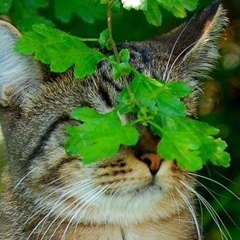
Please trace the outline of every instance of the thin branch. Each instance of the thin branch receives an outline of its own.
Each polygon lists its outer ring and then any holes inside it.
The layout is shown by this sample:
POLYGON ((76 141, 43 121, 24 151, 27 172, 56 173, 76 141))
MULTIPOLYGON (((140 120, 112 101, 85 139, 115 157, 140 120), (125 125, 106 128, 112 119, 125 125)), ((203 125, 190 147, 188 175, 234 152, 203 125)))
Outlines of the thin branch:
POLYGON ((113 38, 113 29, 112 22, 113 18, 112 13, 112 8, 114 4, 114 0, 112 1, 110 1, 108 7, 108 17, 107 21, 108 25, 108 29, 110 34, 110 42, 113 48, 113 51, 116 58, 118 64, 120 64, 120 58, 116 44, 116 43, 113 38))

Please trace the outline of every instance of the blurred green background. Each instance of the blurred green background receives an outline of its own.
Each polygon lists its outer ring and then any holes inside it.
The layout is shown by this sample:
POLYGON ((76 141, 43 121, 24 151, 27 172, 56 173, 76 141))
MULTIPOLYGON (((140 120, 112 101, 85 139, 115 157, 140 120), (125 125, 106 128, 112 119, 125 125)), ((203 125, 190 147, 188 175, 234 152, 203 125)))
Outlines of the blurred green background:
MULTIPOLYGON (((209 166, 198 173, 222 184, 223 186, 201 178, 198 179, 208 190, 201 186, 199 187, 198 191, 210 204, 215 210, 222 222, 218 219, 220 226, 226 236, 230 239, 236 240, 240 239, 240 202, 233 194, 226 190, 227 188, 239 197, 240 195, 240 132, 240 0, 223 0, 223 4, 227 10, 230 24, 226 32, 226 35, 222 42, 222 57, 217 68, 211 76, 215 81, 210 80, 203 83, 203 87, 205 90, 205 95, 201 97, 199 111, 200 119, 206 121, 221 130, 221 137, 229 144, 228 151, 231 155, 232 160, 231 167, 226 169, 209 166), (227 234, 222 223, 223 222, 232 238, 230 238, 227 234)), ((96 12, 96 8, 88 4, 88 0, 71 0, 67 1, 63 0, 0 0, 0 14, 10 20, 19 27, 22 31, 26 31, 30 29, 32 24, 42 22, 53 25, 74 35, 90 38, 98 38, 101 31, 107 27, 106 20, 103 15, 96 12), (56 1, 59 1, 56 8, 56 1)), ((185 20, 175 18, 165 10, 162 10, 163 18, 163 23, 161 27, 150 26, 141 11, 129 11, 125 10, 114 13, 114 37, 118 42, 134 40, 143 40, 167 32, 185 20)), ((203 209, 199 208, 202 218, 202 222, 205 234, 205 239, 210 240, 214 240, 223 239, 216 223, 204 206, 203 209)), ((5 154, 3 143, 0 147, 0 172, 4 164, 5 154)), ((214 1, 209 0, 200 0, 198 10, 199 11, 214 1)), ((194 14, 188 13, 188 18, 194 14)))

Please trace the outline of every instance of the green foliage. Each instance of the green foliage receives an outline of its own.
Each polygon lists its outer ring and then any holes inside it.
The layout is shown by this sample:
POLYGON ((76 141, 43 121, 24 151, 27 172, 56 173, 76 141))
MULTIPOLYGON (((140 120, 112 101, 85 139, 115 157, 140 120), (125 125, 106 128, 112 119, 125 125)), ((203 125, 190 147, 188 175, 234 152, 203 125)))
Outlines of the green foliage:
POLYGON ((95 20, 100 19, 106 19, 107 16, 106 11, 106 6, 100 5, 98 2, 98 5, 95 1, 89 0, 80 0, 82 1, 76 0, 68 0, 67 4, 65 0, 58 0, 56 1, 55 2, 55 9, 56 17, 62 21, 63 22, 69 22, 72 18, 74 14, 75 14, 81 18, 85 21, 89 23, 93 23, 95 20))
MULTIPOLYGON (((127 107, 133 112, 137 113, 139 110, 139 115, 145 116, 146 114, 150 113, 157 116, 161 115, 173 117, 175 116, 184 117, 186 116, 186 109, 184 103, 178 98, 183 98, 188 96, 191 92, 191 88, 185 84, 180 82, 176 83, 160 83, 160 82, 135 72, 136 76, 134 80, 130 85, 130 87, 134 94, 129 94, 127 90, 123 92, 122 96, 120 98, 120 102, 124 105, 124 109, 127 107)), ((126 115, 126 110, 124 112, 126 115)))
MULTIPOLYGON (((161 0, 157 0, 157 2, 168 10, 172 13, 177 17, 183 18, 187 16, 186 10, 191 11, 195 10, 198 3, 198 0, 190 0, 192 1, 186 0, 177 0, 171 1, 161 0)), ((152 1, 150 0, 148 0, 148 3, 152 1)))
POLYGON ((198 2, 198 0, 190 0, 192 1, 186 0, 174 0, 170 1, 162 0, 154 0, 156 1, 151 0, 147 0, 147 3, 144 12, 149 23, 154 25, 156 26, 160 26, 162 22, 162 18, 161 7, 165 8, 177 17, 183 18, 187 16, 186 10, 191 11, 195 10, 197 6, 198 2))
POLYGON ((107 29, 103 31, 102 32, 100 35, 99 42, 100 46, 104 48, 105 46, 108 50, 112 50, 112 46, 110 40, 110 33, 108 29, 107 29))
POLYGON ((1 13, 4 14, 8 13, 11 7, 12 3, 13 0, 6 0, 2 1, 2 0, 0 1, 0 5, 1 13))
POLYGON ((37 24, 43 23, 48 25, 50 26, 54 26, 54 23, 49 19, 45 17, 40 14, 40 9, 48 7, 49 3, 49 0, 28 0, 30 1, 24 0, 0 0, 0 14, 9 14, 11 11, 12 19, 16 24, 21 30, 21 31, 25 31, 31 29, 32 25, 37 24))
MULTIPOLYGON (((223 140, 213 138, 219 133, 216 129, 198 121, 188 119, 186 109, 182 100, 191 94, 191 88, 182 82, 174 83, 163 83, 159 80, 152 79, 141 74, 129 64, 130 58, 129 50, 125 49, 118 53, 112 35, 111 24, 108 24, 108 29, 103 31, 100 35, 99 42, 101 46, 113 50, 114 55, 109 57, 87 46, 82 39, 75 37, 46 25, 41 24, 32 26, 33 31, 26 33, 16 49, 26 55, 34 54, 36 59, 50 65, 52 72, 64 72, 74 66, 76 78, 82 79, 87 76, 94 73, 99 62, 105 60, 111 63, 113 71, 113 79, 126 78, 131 72, 136 77, 130 84, 126 82, 126 88, 119 97, 119 104, 115 110, 106 114, 101 114, 92 109, 84 108, 74 111, 72 117, 83 124, 77 127, 70 127, 68 131, 70 138, 67 144, 67 150, 68 154, 81 157, 84 163, 92 163, 116 155, 122 145, 133 146, 137 143, 139 135, 135 127, 140 124, 151 129, 161 140, 158 146, 158 153, 167 160, 176 160, 182 168, 192 171, 200 170, 209 159, 214 165, 229 166, 230 156, 224 151, 227 145, 223 140), (126 120, 129 114, 134 114, 136 119, 130 123, 126 120)), ((147 16, 150 22, 155 20, 150 8, 158 9, 154 4, 161 4, 179 17, 185 17, 185 9, 192 10, 198 1, 187 3, 179 0, 174 5, 172 1, 166 2, 158 1, 147 1, 147 16)), ((76 9, 81 9, 86 5, 87 1, 80 2, 72 0, 71 7, 66 7, 66 11, 63 11, 62 1, 58 1, 56 10, 60 8, 63 12, 57 10, 57 16, 63 21, 69 21, 76 9)), ((104 15, 101 7, 99 12, 87 6, 85 16, 79 16, 88 21, 104 15), (92 19, 88 18, 87 14, 92 15, 92 19)), ((108 7, 109 20, 112 16, 112 8, 115 2, 107 1, 108 7)), ((35 9, 47 3, 43 0, 42 4, 36 5, 35 9)), ((156 20, 160 12, 156 12, 155 18, 156 20)))
POLYGON ((83 42, 78 38, 56 29, 54 29, 48 26, 42 24, 33 26, 33 31, 26 33, 24 38, 20 40, 19 44, 17 47, 17 51, 26 55, 30 55, 34 54, 36 59, 41 61, 46 64, 50 64, 51 70, 55 72, 63 72, 67 70, 73 66, 75 66, 75 74, 76 78, 84 78, 85 76, 93 74, 95 72, 98 62, 104 59, 105 57, 103 54, 90 48, 83 42))
POLYGON ((123 125, 120 118, 119 118, 117 110, 111 112, 106 114, 99 114, 96 110, 88 108, 82 108, 74 111, 72 115, 73 118, 84 123, 82 126, 73 126, 68 129, 68 133, 69 133, 71 137, 67 144, 67 151, 70 155, 79 156, 83 156, 84 163, 92 163, 98 161, 96 160, 112 157, 118 152, 121 145, 132 146, 136 144, 138 140, 139 135, 137 130, 131 125, 123 125))
POLYGON ((205 123, 188 119, 176 117, 170 118, 169 117, 162 119, 162 128, 158 130, 161 132, 162 138, 159 145, 158 150, 161 154, 164 159, 172 160, 177 159, 178 164, 183 168, 192 171, 196 171, 201 169, 207 162, 209 160, 215 165, 221 165, 219 166, 229 167, 229 161, 230 159, 229 154, 224 151, 227 146, 225 142, 218 138, 214 140, 213 136, 217 135, 219 131, 205 123))
POLYGON ((130 86, 135 95, 129 94, 126 90, 120 97, 120 108, 123 114, 132 113, 136 113, 138 116, 138 122, 140 122, 144 125, 149 125, 152 129, 154 133, 161 137, 161 140, 158 146, 158 153, 165 159, 172 160, 176 160, 182 168, 194 171, 201 169, 204 164, 209 160, 215 165, 221 165, 225 167, 229 167, 230 156, 224 151, 227 146, 225 142, 219 139, 215 139, 211 136, 218 135, 218 130, 205 123, 200 122, 186 118, 187 114, 185 106, 180 99, 189 96, 191 90, 189 86, 181 82, 175 83, 166 83, 162 84, 145 76, 138 74, 130 86))
MULTIPOLYGON (((52 20, 42 16, 41 11, 49 6, 54 6, 54 17, 66 24, 72 20, 74 15, 79 16, 84 22, 92 23, 99 19, 103 20, 107 18, 107 5, 113 2, 113 11, 118 11, 121 7, 121 0, 80 0, 70 0, 67 2, 64 0, 57 0, 53 1, 47 0, 0 0, 0 14, 7 14, 12 11, 17 24, 23 31, 30 30, 33 24, 38 24, 43 23, 52 26, 54 25, 52 20)), ((186 11, 192 11, 196 9, 199 0, 167 0, 169 1, 161 0, 147 0, 143 1, 143 7, 142 9, 148 22, 156 26, 160 26, 162 22, 162 18, 161 7, 166 9, 177 17, 183 18, 187 15, 186 11)))
POLYGON ((153 2, 149 2, 148 5, 147 10, 144 11, 144 13, 146 16, 147 21, 151 24, 157 26, 161 25, 162 21, 162 15, 161 11, 159 7, 159 3, 155 1, 151 1, 153 2))
POLYGON ((70 155, 83 157, 83 163, 93 163, 100 159, 107 159, 117 154, 121 145, 130 146, 134 146, 137 142, 139 136, 134 126, 139 124, 150 127, 155 134, 162 138, 158 146, 158 153, 165 159, 172 160, 176 160, 181 167, 188 170, 193 171, 199 170, 210 159, 213 164, 228 167, 230 158, 228 153, 224 152, 226 146, 225 142, 220 139, 215 139, 211 136, 218 135, 218 130, 204 123, 186 118, 187 113, 184 104, 180 99, 189 95, 191 91, 187 85, 181 82, 164 84, 140 74, 136 73, 136 77, 130 85, 131 93, 126 90, 120 95, 119 100, 120 103, 117 109, 107 114, 100 114, 95 110, 87 108, 79 109, 72 113, 72 117, 77 120, 83 123, 80 127, 71 127, 68 132, 71 136, 67 144, 67 150, 70 155), (136 120, 129 123, 125 120, 130 113, 136 113, 136 120))
MULTIPOLYGON (((222 66, 215 72, 213 77, 221 86, 221 92, 216 99, 208 98, 212 101, 217 100, 218 104, 212 113, 201 117, 201 119, 221 129, 221 136, 225 138, 229 145, 228 150, 231 154, 232 160, 231 167, 227 169, 209 165, 200 172, 203 176, 208 176, 210 171, 211 178, 224 183, 224 185, 234 192, 239 194, 239 160, 240 156, 239 139, 240 131, 238 126, 240 121, 239 94, 239 85, 240 67, 239 62, 231 69, 227 69, 222 66), (230 178, 233 182, 228 181, 224 178, 230 178), (219 95, 225 96, 219 99, 219 95), (222 176, 218 176, 219 172, 222 176)), ((12 22, 22 31, 27 31, 32 30, 32 25, 42 23, 62 29, 75 34, 75 35, 87 37, 91 36, 96 37, 107 25, 102 19, 107 15, 105 12, 103 17, 93 17, 94 21, 89 24, 85 23, 87 19, 80 16, 77 10, 73 11, 68 11, 71 7, 68 1, 63 5, 58 4, 58 0, 0 0, 0 15, 8 15, 12 22), (63 8, 56 11, 56 4, 63 8)), ((145 16, 138 11, 120 9, 116 6, 114 10, 119 11, 115 16, 114 27, 114 37, 123 41, 126 39, 142 40, 152 36, 161 34, 178 25, 182 20, 174 18, 162 7, 158 1, 149 0, 148 10, 143 10, 149 22, 157 26, 162 23, 161 28, 153 27, 149 25, 145 22, 145 16)), ((225 211, 229 213, 236 224, 240 225, 240 213, 239 200, 222 188, 218 188, 208 181, 205 181, 203 187, 208 189, 204 196, 219 215, 225 224, 233 239, 240 239, 239 234, 239 230, 227 217, 225 211), (209 190, 213 191, 218 194, 217 198, 211 199, 209 190)), ((239 21, 240 9, 239 0, 227 1, 229 0, 223 0, 224 6, 228 9, 228 13, 235 25, 231 27, 232 31, 228 34, 228 45, 224 44, 225 47, 224 52, 226 56, 235 56, 234 59, 238 59, 239 55, 236 50, 239 45, 238 35, 233 35, 239 32, 239 21)), ((201 218, 203 219, 205 239, 213 240, 221 240, 222 236, 211 215, 206 211, 201 218)), ((0 144, 0 173, 3 165, 3 152, 0 144)), ((101 3, 108 4, 108 0, 93 0, 89 0, 89 3, 94 2, 93 4, 101 3)), ((202 8, 213 2, 212 0, 200 1, 202 8)), ((102 46, 106 47, 105 43, 111 48, 109 41, 109 36, 105 36, 105 41, 102 46)), ((185 3, 191 4, 197 1, 186 0, 185 3)), ((175 1, 169 1, 162 0, 163 3, 167 2, 170 3, 175 1)), ((77 2, 85 2, 81 0, 77 2)), ((211 92, 215 95, 215 92, 211 92)), ((176 137, 176 131, 174 136, 176 137)), ((100 8, 98 7, 93 10, 100 8)))

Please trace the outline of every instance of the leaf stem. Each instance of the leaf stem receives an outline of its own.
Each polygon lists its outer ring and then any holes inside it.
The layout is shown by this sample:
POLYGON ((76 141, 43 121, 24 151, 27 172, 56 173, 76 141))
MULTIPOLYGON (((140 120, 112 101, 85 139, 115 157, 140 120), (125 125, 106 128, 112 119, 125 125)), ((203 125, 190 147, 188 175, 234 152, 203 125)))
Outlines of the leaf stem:
MULTIPOLYGON (((112 8, 114 4, 114 0, 110 1, 109 0, 108 11, 108 21, 107 19, 108 24, 108 28, 110 35, 110 42, 112 46, 115 57, 118 64, 122 63, 121 62, 121 61, 117 47, 115 40, 114 42, 113 33, 113 27, 112 22, 113 18, 112 13, 112 8)), ((130 95, 134 95, 133 91, 132 91, 128 82, 125 77, 123 80, 130 95)))
MULTIPOLYGON (((162 129, 159 125, 152 121, 149 121, 149 124, 155 127, 155 128, 159 130, 159 132, 163 133, 163 131, 164 133, 163 128, 162 129)), ((160 135, 158 132, 157 134, 160 136, 160 135)), ((155 133, 156 133, 156 132, 155 131, 155 133)))
MULTIPOLYGON (((112 12, 112 8, 114 4, 115 0, 110 0, 108 6, 108 18, 107 20, 109 33, 110 35, 110 42, 112 46, 115 57, 118 64, 122 63, 121 62, 121 61, 117 47, 115 40, 114 42, 113 33, 113 27, 112 23, 113 19, 112 12)), ((134 93, 131 88, 129 83, 125 77, 122 77, 123 80, 127 90, 130 95, 134 97, 134 94, 134 93)), ((132 67, 132 73, 136 75, 139 74, 137 70, 136 69, 132 67)), ((141 106, 140 103, 134 98, 135 102, 135 103, 139 108, 140 110, 141 106)))
POLYGON ((81 41, 86 42, 97 42, 100 40, 96 38, 79 38, 81 41))
POLYGON ((113 33, 112 18, 113 20, 112 13, 112 9, 114 2, 114 0, 113 1, 109 1, 108 10, 108 19, 107 17, 108 28, 110 35, 110 42, 112 46, 114 54, 116 58, 117 63, 120 64, 120 58, 116 44, 116 43, 113 38, 113 33))

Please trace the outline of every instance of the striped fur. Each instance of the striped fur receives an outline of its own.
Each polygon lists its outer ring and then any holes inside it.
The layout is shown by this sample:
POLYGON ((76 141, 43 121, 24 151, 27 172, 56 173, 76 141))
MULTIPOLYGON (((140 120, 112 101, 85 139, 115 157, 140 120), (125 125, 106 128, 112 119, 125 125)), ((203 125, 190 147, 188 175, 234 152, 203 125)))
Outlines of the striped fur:
MULTIPOLYGON (((112 81, 111 69, 108 63, 102 63, 94 76, 88 77, 82 81, 75 81, 73 71, 55 76, 45 72, 46 67, 37 63, 30 57, 21 56, 14 52, 14 48, 21 34, 8 23, 0 21, 0 79, 1 123, 8 150, 9 160, 3 176, 4 187, 0 209, 0 240, 74 239, 99 240, 103 239, 148 240, 169 239, 174 240, 201 239, 201 232, 195 211, 193 191, 196 182, 188 173, 180 169, 176 164, 164 160, 153 175, 147 162, 142 161, 140 155, 147 153, 156 153, 156 146, 159 141, 148 129, 140 128, 141 140, 135 149, 122 147, 116 157, 88 166, 83 166, 81 160, 67 156, 65 151, 66 129, 69 124, 76 124, 70 117, 70 112, 77 107, 89 106, 103 113, 113 110, 117 103, 117 97, 124 87, 123 81, 112 81)), ((140 43, 125 43, 118 48, 127 47, 131 50, 132 65, 146 75, 167 81, 185 80, 192 88, 193 94, 185 100, 189 116, 193 117, 197 116, 197 99, 200 92, 199 79, 206 78, 218 59, 219 42, 227 21, 222 6, 218 2, 191 20, 163 37, 140 43)))

